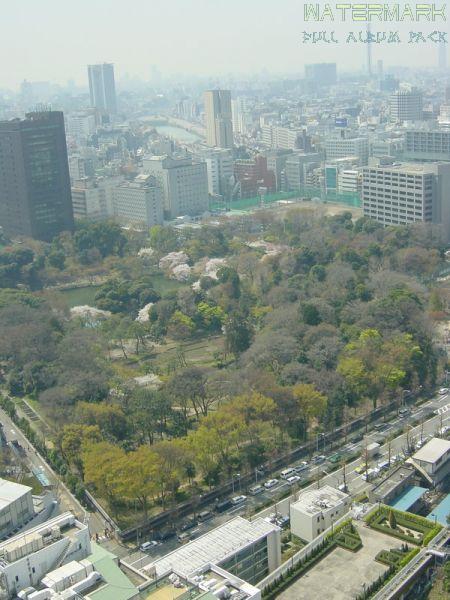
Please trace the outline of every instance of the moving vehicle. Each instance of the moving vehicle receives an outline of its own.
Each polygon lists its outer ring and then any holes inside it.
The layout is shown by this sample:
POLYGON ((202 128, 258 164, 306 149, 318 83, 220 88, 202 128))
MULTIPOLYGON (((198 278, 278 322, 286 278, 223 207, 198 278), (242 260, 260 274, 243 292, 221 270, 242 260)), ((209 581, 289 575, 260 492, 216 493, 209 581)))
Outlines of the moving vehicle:
POLYGON ((308 469, 308 463, 305 461, 294 467, 295 473, 299 474, 301 472, 308 469))
POLYGON ((220 513, 224 512, 232 506, 232 503, 230 499, 227 499, 217 503, 216 507, 216 511, 219 513, 220 513))
POLYGON ((330 463, 335 464, 341 461, 343 457, 341 456, 343 455, 338 452, 337 452, 330 457, 329 460, 330 463))
POLYGON ((188 531, 188 530, 193 528, 197 526, 198 522, 194 519, 186 519, 180 526, 179 530, 182 532, 188 531))
POLYGON ((151 550, 153 548, 159 545, 159 543, 155 540, 151 540, 149 541, 144 543, 140 545, 140 550, 143 552, 147 552, 151 550))
POLYGON ((252 495, 257 495, 263 492, 264 491, 264 487, 261 485, 256 485, 250 488, 249 489, 249 494, 252 495))
POLYGON ((247 498, 245 495, 239 495, 237 496, 236 496, 231 499, 231 503, 233 506, 237 506, 246 502, 247 498))
POLYGON ((286 481, 290 484, 288 485, 292 485, 296 483, 302 479, 297 475, 294 475, 286 479, 286 481))
POLYGON ((441 388, 440 387, 439 394, 441 395, 445 395, 445 394, 449 393, 449 388, 445 387, 441 388))
POLYGON ((318 464, 323 463, 326 459, 327 458, 323 455, 318 455, 313 458, 313 462, 316 464, 318 464))
POLYGON ((198 515, 198 521, 200 522, 204 522, 213 518, 213 516, 214 516, 212 512, 208 510, 207 510, 200 512, 198 515))
POLYGON ((288 468, 280 472, 281 479, 282 478, 286 480, 295 473, 294 468, 288 468))
POLYGON ((278 480, 276 479, 271 479, 264 483, 264 487, 267 489, 270 489, 274 487, 278 484, 278 480))

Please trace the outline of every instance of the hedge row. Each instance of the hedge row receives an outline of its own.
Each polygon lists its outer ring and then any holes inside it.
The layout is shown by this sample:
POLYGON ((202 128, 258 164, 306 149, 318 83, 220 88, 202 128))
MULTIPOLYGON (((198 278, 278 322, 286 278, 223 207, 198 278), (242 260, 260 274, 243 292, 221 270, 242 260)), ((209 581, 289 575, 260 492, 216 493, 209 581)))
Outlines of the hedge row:
POLYGON ((345 532, 345 535, 354 536, 355 529, 350 519, 348 519, 336 527, 334 531, 326 536, 320 545, 313 550, 306 556, 274 581, 265 587, 262 595, 265 600, 275 600, 282 591, 288 587, 316 563, 337 546, 337 537, 345 532))
POLYGON ((402 511, 399 511, 383 505, 367 515, 365 519, 366 523, 372 528, 412 544, 426 546, 439 532, 443 526, 432 524, 430 521, 423 517, 402 511), (388 519, 390 510, 394 513, 398 525, 418 532, 423 535, 420 540, 411 535, 401 532, 382 523, 383 519, 388 519))

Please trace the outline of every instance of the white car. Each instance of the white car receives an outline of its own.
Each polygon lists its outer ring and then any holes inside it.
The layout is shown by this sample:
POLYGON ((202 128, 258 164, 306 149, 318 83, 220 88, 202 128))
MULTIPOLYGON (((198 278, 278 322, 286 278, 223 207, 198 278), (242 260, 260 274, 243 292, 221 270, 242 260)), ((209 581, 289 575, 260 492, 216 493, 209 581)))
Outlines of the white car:
POLYGON ((245 495, 239 495, 237 496, 236 496, 231 499, 231 504, 232 502, 233 506, 236 506, 245 502, 246 502, 247 498, 245 495))
POLYGON ((274 487, 278 484, 278 480, 276 479, 271 479, 264 483, 264 487, 267 489, 270 489, 274 487))
POLYGON ((292 485, 296 483, 302 479, 297 475, 295 475, 290 477, 286 480, 289 485, 292 485))
POLYGON ((152 540, 141 544, 140 549, 142 552, 146 552, 159 545, 158 541, 152 540))
POLYGON ((449 392, 449 388, 443 387, 444 388, 440 388, 439 393, 440 395, 444 395, 448 393, 449 392))

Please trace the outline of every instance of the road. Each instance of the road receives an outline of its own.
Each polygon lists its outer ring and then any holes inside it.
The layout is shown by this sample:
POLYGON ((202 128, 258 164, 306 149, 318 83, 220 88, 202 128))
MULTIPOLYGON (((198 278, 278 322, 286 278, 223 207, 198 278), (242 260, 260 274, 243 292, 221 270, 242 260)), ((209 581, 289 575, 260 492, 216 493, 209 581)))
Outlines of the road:
POLYGON ((96 515, 91 514, 87 512, 61 480, 51 467, 32 445, 21 431, 14 423, 6 412, 0 408, 0 420, 3 425, 4 434, 8 443, 17 440, 24 450, 25 455, 20 457, 29 469, 40 469, 50 482, 55 496, 59 503, 60 512, 69 511, 74 513, 80 521, 88 521, 91 533, 100 532, 104 531, 104 525, 102 520, 96 515))
MULTIPOLYGON (((391 457, 402 454, 406 449, 408 438, 410 444, 435 433, 450 421, 450 404, 449 395, 440 395, 419 406, 412 407, 411 412, 403 417, 397 416, 382 426, 382 431, 373 432, 368 435, 369 443, 373 441, 383 444, 380 449, 380 454, 369 462, 369 468, 388 459, 388 444, 383 442, 399 429, 410 427, 408 434, 402 434, 391 440, 391 457), (410 423, 425 418, 430 413, 435 416, 414 427, 410 423)), ((256 496, 249 495, 245 504, 228 510, 221 514, 214 514, 213 518, 191 530, 191 540, 223 524, 238 514, 248 518, 267 517, 275 512, 281 515, 288 515, 291 502, 297 499, 300 492, 317 487, 317 481, 299 490, 293 489, 293 494, 279 501, 280 495, 290 488, 289 484, 279 476, 274 476, 279 480, 276 486, 256 496), (272 505, 258 512, 258 508, 272 500, 272 505)), ((339 449, 339 453, 345 456, 359 454, 358 458, 345 466, 345 477, 349 492, 354 498, 381 480, 381 475, 369 482, 365 481, 362 474, 355 473, 355 468, 362 464, 365 441, 350 441, 339 449)), ((108 548, 121 557, 128 556, 127 561, 138 569, 180 546, 176 538, 159 545, 148 554, 137 551, 111 540, 106 543, 108 548)), ((342 467, 330 473, 333 466, 327 459, 319 465, 309 465, 308 469, 301 473, 301 479, 318 479, 320 474, 320 486, 327 484, 337 488, 344 481, 344 471, 342 467)), ((245 489, 240 489, 240 482, 237 477, 235 485, 235 494, 247 493, 245 489)), ((136 548, 138 542, 146 541, 151 536, 146 536, 143 540, 137 539, 133 547, 136 548)), ((255 482, 261 483, 265 480, 255 475, 255 482)), ((337 451, 335 447, 330 457, 337 451)), ((326 453, 325 449, 320 449, 320 452, 326 453)))

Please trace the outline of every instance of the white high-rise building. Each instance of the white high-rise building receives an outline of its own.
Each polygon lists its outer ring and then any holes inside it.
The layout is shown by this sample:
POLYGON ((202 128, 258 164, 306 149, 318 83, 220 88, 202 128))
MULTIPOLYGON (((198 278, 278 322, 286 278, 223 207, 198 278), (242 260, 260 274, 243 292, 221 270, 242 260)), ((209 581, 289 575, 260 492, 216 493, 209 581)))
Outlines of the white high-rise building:
POLYGON ((357 157, 359 166, 364 166, 368 164, 369 150, 369 142, 367 137, 352 136, 341 131, 340 134, 336 134, 326 138, 324 146, 327 161, 330 162, 336 159, 350 157, 357 157))
POLYGON ((161 186, 154 176, 142 174, 138 176, 132 181, 123 182, 114 189, 113 204, 114 216, 123 223, 140 225, 144 225, 150 227, 163 224, 163 195, 161 186))
POLYGON ((251 130, 253 123, 252 113, 249 109, 247 99, 243 97, 239 97, 231 101, 232 109, 232 117, 233 131, 234 133, 245 134, 251 130))
POLYGON ((422 92, 416 89, 412 89, 410 90, 399 90, 393 93, 390 98, 390 118, 392 122, 417 121, 423 120, 423 99, 422 92))
POLYGON ((95 133, 96 129, 95 116, 87 112, 78 112, 74 113, 71 113, 66 116, 66 134, 68 138, 71 138, 77 142, 81 143, 85 143, 87 139, 95 133))
POLYGON ((114 65, 108 63, 88 65, 88 72, 91 106, 96 109, 102 114, 114 115, 117 111, 117 103, 114 73, 114 65))
POLYGON ((219 149, 215 148, 206 151, 201 155, 203 160, 206 162, 208 179, 208 191, 211 196, 224 196, 229 188, 234 171, 234 164, 231 150, 227 149, 219 149))
POLYGON ((207 145, 211 147, 228 148, 233 148, 233 128, 232 123, 231 92, 228 90, 210 90, 205 92, 204 96, 206 128, 207 132, 207 145))
POLYGON ((450 233, 450 199, 447 194, 450 187, 450 163, 431 163, 425 164, 417 163, 367 167, 363 169, 362 195, 362 203, 364 215, 385 225, 398 225, 419 222, 442 224, 445 234, 450 233))
POLYGON ((107 219, 114 216, 114 208, 113 201, 115 190, 125 179, 121 176, 115 177, 95 178, 86 178, 79 180, 73 182, 71 190, 72 192, 72 201, 74 216, 77 219, 86 219, 94 221, 107 219))
POLYGON ((150 156, 143 159, 143 172, 153 175, 158 180, 163 191, 164 199, 164 210, 166 218, 172 219, 181 216, 191 216, 200 215, 208 210, 209 206, 207 166, 205 162, 195 162, 189 157, 150 156))

